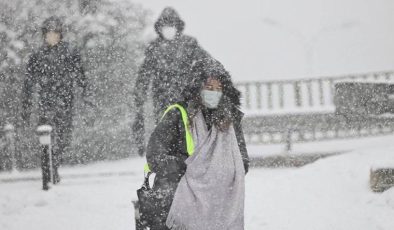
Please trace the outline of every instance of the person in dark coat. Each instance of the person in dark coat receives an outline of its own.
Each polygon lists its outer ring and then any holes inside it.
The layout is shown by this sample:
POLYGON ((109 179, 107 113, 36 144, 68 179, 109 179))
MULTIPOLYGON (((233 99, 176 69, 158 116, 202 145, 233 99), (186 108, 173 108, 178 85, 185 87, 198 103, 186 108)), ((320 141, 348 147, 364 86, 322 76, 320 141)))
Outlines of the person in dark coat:
MULTIPOLYGON (((249 165, 249 159, 247 151, 241 123, 243 113, 239 110, 240 102, 240 92, 233 85, 229 74, 220 63, 215 60, 209 59, 205 59, 205 61, 199 62, 193 69, 193 74, 196 80, 183 92, 184 101, 178 103, 187 109, 190 123, 196 115, 198 111, 202 111, 208 131, 215 125, 220 131, 225 131, 232 125, 234 129, 239 150, 241 154, 245 175, 248 171, 249 165), (211 90, 218 90, 223 92, 218 105, 214 103, 210 105, 204 102, 202 98, 202 87, 208 84, 207 82, 213 79, 219 82, 219 87, 211 90)), ((182 120, 180 111, 176 109, 172 109, 167 113, 157 125, 150 137, 147 148, 147 152, 146 156, 148 164, 152 172, 156 173, 153 189, 157 193, 162 194, 163 200, 157 216, 151 229, 160 230, 168 229, 166 226, 166 221, 177 186, 182 177, 185 173, 187 168, 185 161, 188 157, 186 146, 185 133, 185 128, 182 120)))
POLYGON ((158 37, 149 44, 145 52, 145 58, 139 70, 135 85, 134 94, 134 103, 136 110, 136 116, 133 125, 133 137, 138 148, 138 153, 142 156, 145 150, 144 137, 145 132, 144 127, 144 104, 147 98, 149 86, 151 85, 154 111, 155 117, 157 121, 161 112, 170 104, 182 100, 182 90, 191 82, 192 78, 190 71, 194 63, 206 56, 206 52, 200 47, 195 38, 183 34, 185 24, 178 14, 173 8, 167 7, 162 12, 155 24, 154 27, 158 37))
MULTIPOLYGON (((38 86, 39 102, 38 110, 39 116, 39 126, 44 124, 51 125, 54 129, 54 138, 56 142, 56 147, 53 152, 54 179, 54 183, 58 183, 60 179, 58 173, 58 168, 60 164, 62 155, 66 147, 70 145, 72 130, 72 118, 74 99, 74 92, 75 84, 83 88, 83 97, 86 93, 86 80, 79 53, 76 49, 72 49, 71 45, 63 40, 63 22, 57 17, 54 16, 47 19, 43 22, 42 29, 44 44, 35 52, 30 56, 27 65, 27 72, 23 87, 22 104, 23 109, 22 118, 27 126, 30 118, 32 103, 32 96, 35 86, 38 86)), ((43 189, 48 190, 49 172, 49 157, 43 154, 42 159, 43 181, 43 189)))

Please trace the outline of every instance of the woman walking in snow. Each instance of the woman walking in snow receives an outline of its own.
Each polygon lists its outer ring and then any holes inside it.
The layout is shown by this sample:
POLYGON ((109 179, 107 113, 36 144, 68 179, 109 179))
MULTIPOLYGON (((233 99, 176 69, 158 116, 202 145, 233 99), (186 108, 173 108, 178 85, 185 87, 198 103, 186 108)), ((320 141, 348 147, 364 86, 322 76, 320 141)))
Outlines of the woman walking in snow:
POLYGON ((244 177, 248 170, 249 161, 241 125, 242 113, 239 109, 240 103, 240 93, 233 85, 229 74, 217 60, 208 59, 203 62, 198 63, 193 70, 197 80, 185 93, 185 101, 177 104, 177 106, 166 110, 161 121, 155 129, 150 138, 147 151, 147 161, 152 172, 156 173, 153 190, 162 195, 163 201, 154 225, 151 229, 184 229, 225 230, 234 229, 239 230, 244 228, 244 177), (179 107, 184 108, 187 113, 186 119, 179 107))

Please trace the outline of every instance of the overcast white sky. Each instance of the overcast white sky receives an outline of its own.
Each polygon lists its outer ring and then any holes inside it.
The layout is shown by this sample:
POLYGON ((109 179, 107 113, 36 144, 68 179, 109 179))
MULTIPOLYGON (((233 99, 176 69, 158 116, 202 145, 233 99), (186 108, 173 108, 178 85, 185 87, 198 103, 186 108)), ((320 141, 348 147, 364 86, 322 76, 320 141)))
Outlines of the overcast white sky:
MULTIPOLYGON (((394 1, 390 0, 133 0, 154 11, 151 19, 155 20, 165 6, 173 6, 179 13, 186 23, 185 33, 196 37, 202 46, 223 63, 232 74, 235 81, 279 79, 291 79, 311 76, 334 75, 386 70, 394 70, 394 1)), ((147 32, 147 37, 153 38, 153 26, 147 32)))

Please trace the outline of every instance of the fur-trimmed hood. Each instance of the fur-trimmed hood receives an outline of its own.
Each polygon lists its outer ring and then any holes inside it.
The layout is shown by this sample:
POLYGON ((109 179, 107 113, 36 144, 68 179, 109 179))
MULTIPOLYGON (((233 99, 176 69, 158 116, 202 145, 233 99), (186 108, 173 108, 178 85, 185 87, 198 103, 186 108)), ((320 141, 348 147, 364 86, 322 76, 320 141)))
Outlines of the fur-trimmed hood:
POLYGON ((243 115, 240 109, 240 101, 241 93, 234 86, 229 73, 220 62, 210 57, 208 57, 203 60, 195 64, 192 72, 194 81, 189 88, 185 90, 183 96, 190 111, 190 116, 194 117, 199 110, 204 108, 201 101, 200 93, 203 85, 209 77, 215 77, 221 82, 223 95, 218 106, 218 108, 213 111, 214 123, 223 130, 227 128, 230 123, 240 119, 243 115))
POLYGON ((162 28, 165 26, 175 26, 179 35, 183 33, 184 28, 185 24, 183 20, 180 17, 176 10, 170 7, 166 7, 162 12, 155 24, 154 27, 156 32, 161 38, 163 37, 162 32, 162 28))
POLYGON ((221 83, 223 88, 223 94, 228 97, 229 97, 232 103, 233 104, 238 107, 240 106, 240 98, 241 94, 240 91, 235 88, 231 79, 230 73, 228 72, 220 62, 212 58, 207 58, 206 62, 203 67, 203 81, 206 81, 208 77, 217 77, 221 83))
POLYGON ((210 77, 215 77, 221 82, 223 89, 223 95, 228 98, 233 106, 239 108, 241 104, 240 101, 241 95, 240 91, 235 88, 231 78, 230 74, 219 61, 211 57, 206 57, 201 61, 197 62, 194 66, 192 72, 194 76, 193 77, 195 81, 190 88, 185 91, 184 97, 186 100, 194 98, 199 95, 202 84, 210 77))

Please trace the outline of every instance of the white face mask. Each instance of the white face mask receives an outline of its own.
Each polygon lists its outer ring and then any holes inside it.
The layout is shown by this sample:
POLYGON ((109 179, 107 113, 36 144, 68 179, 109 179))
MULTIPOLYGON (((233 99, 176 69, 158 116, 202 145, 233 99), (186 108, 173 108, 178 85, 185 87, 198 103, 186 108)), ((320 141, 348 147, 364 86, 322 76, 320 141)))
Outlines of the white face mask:
POLYGON ((175 27, 171 26, 166 26, 162 28, 162 34, 164 38, 168 40, 172 40, 176 37, 177 31, 177 29, 175 27))
POLYGON ((218 107, 219 103, 223 93, 220 91, 215 91, 203 89, 201 92, 201 96, 203 104, 208 108, 209 108, 213 109, 218 107))
POLYGON ((51 46, 53 46, 59 43, 61 39, 61 37, 60 33, 55 32, 52 31, 48 32, 45 36, 45 41, 51 46))

